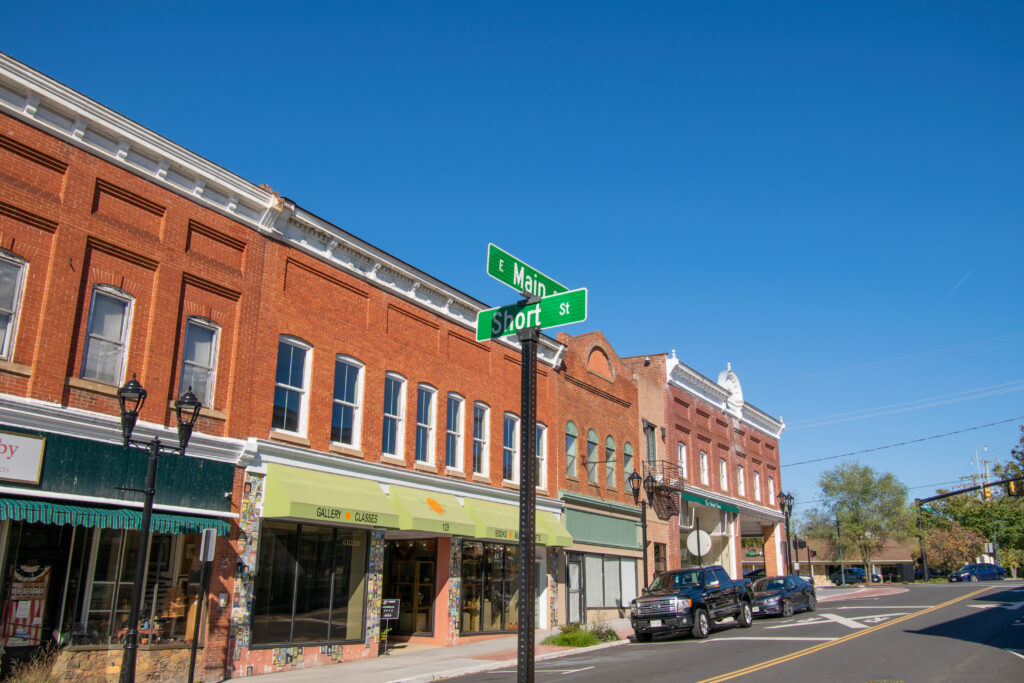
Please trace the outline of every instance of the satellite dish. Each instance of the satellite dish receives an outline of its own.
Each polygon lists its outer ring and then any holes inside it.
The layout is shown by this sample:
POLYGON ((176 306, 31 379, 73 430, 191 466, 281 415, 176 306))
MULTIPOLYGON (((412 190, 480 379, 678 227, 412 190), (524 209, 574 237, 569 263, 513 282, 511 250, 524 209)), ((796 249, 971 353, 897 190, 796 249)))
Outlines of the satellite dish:
POLYGON ((688 535, 686 542, 687 548, 692 555, 702 557, 710 551, 711 547, 711 538, 709 534, 702 530, 695 530, 688 535))

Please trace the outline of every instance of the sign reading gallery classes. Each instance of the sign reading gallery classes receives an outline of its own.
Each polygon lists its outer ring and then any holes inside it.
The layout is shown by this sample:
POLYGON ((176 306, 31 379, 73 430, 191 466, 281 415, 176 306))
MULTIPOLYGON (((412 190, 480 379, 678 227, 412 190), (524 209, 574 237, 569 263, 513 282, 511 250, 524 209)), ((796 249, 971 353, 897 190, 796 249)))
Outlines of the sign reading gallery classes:
POLYGON ((40 479, 46 439, 8 432, 0 432, 0 480, 23 483, 38 484, 40 479))

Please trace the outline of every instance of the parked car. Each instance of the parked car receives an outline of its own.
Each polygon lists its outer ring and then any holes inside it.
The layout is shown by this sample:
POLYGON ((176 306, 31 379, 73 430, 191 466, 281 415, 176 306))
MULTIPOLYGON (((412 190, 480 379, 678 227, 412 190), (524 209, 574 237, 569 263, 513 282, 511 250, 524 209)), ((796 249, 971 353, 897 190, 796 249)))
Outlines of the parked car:
POLYGON ((754 607, 755 615, 791 616, 797 609, 805 609, 809 611, 814 611, 816 607, 816 594, 813 585, 798 575, 766 577, 755 582, 752 588, 756 603, 754 607))
POLYGON ((631 624, 638 642, 649 642, 655 634, 688 632, 695 638, 707 638, 713 623, 733 616, 740 627, 748 628, 752 625, 754 600, 750 582, 744 579, 732 581, 721 565, 665 571, 656 576, 644 594, 633 600, 630 606, 631 624))
MULTIPOLYGON (((863 583, 867 583, 866 573, 864 569, 860 567, 845 567, 842 573, 838 571, 830 575, 830 579, 835 585, 863 583), (842 579, 845 574, 845 581, 842 579)), ((871 576, 871 583, 880 583, 882 578, 878 575, 873 573, 871 576)))
POLYGON ((766 578, 766 570, 763 568, 759 568, 749 571, 744 574, 744 578, 751 581, 752 583, 762 578, 766 578))
MULTIPOLYGON (((941 578, 948 577, 950 572, 946 569, 938 569, 929 567, 929 578, 941 578)), ((915 566, 914 571, 914 580, 920 580, 923 578, 923 569, 919 566, 915 566)))
POLYGON ((1000 566, 990 563, 978 563, 966 565, 955 571, 950 573, 948 577, 948 582, 965 582, 967 581, 976 582, 980 580, 1003 580, 1006 575, 1006 570, 1000 566))

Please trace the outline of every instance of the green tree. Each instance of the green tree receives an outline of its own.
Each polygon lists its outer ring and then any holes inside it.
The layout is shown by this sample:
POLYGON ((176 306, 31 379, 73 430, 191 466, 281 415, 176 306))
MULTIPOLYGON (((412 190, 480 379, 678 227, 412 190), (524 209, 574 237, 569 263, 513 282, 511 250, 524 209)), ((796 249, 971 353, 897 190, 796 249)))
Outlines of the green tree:
POLYGON ((836 521, 838 517, 841 533, 841 542, 845 554, 861 560, 867 569, 872 559, 890 539, 903 540, 912 530, 913 516, 906 502, 907 488, 892 473, 878 473, 873 468, 855 463, 843 464, 820 475, 819 481, 821 505, 807 514, 806 526, 811 536, 827 540, 836 553, 836 521))
POLYGON ((935 528, 930 531, 927 538, 927 549, 929 568, 933 570, 938 569, 954 570, 973 560, 983 550, 984 537, 975 531, 963 527, 953 522, 947 528, 935 528))

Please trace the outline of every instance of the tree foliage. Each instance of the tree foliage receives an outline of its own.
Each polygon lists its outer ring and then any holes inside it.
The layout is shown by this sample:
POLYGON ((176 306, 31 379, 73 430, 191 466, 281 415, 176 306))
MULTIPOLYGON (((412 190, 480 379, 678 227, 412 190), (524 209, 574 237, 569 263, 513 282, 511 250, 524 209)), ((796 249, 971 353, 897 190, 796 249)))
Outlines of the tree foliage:
POLYGON ((946 528, 935 528, 928 535, 927 543, 928 563, 930 569, 939 569, 954 570, 972 561, 981 551, 985 540, 983 536, 975 531, 963 527, 953 522, 946 528))
POLYGON ((840 539, 844 553, 857 557, 868 567, 872 558, 883 548, 889 539, 904 540, 912 531, 913 517, 906 501, 907 488, 892 473, 878 473, 873 468, 853 462, 843 464, 820 475, 819 481, 821 505, 807 515, 806 529, 811 536, 827 540, 835 554, 837 550, 836 522, 838 518, 841 535, 840 539))

